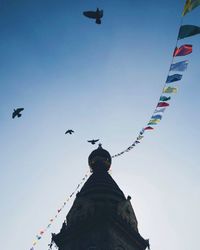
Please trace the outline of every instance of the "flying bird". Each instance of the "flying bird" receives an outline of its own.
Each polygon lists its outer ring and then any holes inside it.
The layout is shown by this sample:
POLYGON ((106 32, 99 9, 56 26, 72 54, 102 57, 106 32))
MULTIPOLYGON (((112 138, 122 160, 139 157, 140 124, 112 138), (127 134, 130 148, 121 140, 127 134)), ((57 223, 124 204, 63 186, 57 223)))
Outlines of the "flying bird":
POLYGON ((17 115, 18 118, 22 116, 22 114, 19 114, 25 109, 23 108, 17 108, 16 110, 15 108, 12 114, 12 118, 14 119, 17 115))
POLYGON ((99 8, 97 8, 96 11, 84 11, 83 14, 85 16, 92 19, 96 19, 96 24, 101 24, 101 19, 103 16, 103 10, 99 10, 99 8))
POLYGON ((70 136, 73 132, 74 134, 74 131, 70 129, 66 131, 65 134, 70 134, 70 136))
POLYGON ((95 143, 99 141, 99 139, 93 140, 95 139, 91 140, 88 140, 88 142, 94 145, 95 143))

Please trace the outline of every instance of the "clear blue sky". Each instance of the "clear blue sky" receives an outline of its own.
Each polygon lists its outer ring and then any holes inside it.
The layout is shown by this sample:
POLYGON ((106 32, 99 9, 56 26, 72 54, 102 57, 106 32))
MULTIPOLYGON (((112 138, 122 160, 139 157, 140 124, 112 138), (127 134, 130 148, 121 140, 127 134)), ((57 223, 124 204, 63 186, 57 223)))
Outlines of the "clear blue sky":
MULTIPOLYGON (((95 147, 87 143, 87 139, 100 138, 103 145, 111 154, 118 153, 131 144, 151 116, 159 97, 169 69, 179 27, 184 0, 152 1, 115 0, 55 0, 0 0, 0 149, 1 155, 0 160, 1 172, 0 179, 1 201, 0 211, 1 221, 1 244, 4 250, 29 250, 36 234, 47 225, 49 220, 67 197, 74 189, 87 171, 87 157, 95 147), (97 25, 91 20, 84 17, 82 11, 97 8, 104 8, 103 25, 97 25), (11 119, 12 110, 17 107, 24 107, 23 116, 19 119, 11 119), (65 136, 65 131, 70 128, 75 130, 74 136, 65 136)), ((200 122, 199 113, 200 99, 198 95, 200 88, 199 77, 200 37, 195 36, 179 42, 194 44, 193 52, 189 57, 189 67, 179 85, 179 91, 172 99, 161 122, 154 131, 145 134, 144 141, 133 150, 119 158, 113 160, 112 175, 126 195, 132 196, 132 202, 139 224, 139 230, 142 236, 150 239, 152 250, 186 250, 197 249, 199 245, 200 204, 199 200, 200 192, 199 171, 200 161, 199 147, 200 135, 200 122)), ((58 232, 71 205, 70 202, 61 213, 59 218, 37 246, 38 250, 46 249, 51 237, 51 232, 58 232)), ((184 17, 183 24, 200 25, 200 7, 184 17)))

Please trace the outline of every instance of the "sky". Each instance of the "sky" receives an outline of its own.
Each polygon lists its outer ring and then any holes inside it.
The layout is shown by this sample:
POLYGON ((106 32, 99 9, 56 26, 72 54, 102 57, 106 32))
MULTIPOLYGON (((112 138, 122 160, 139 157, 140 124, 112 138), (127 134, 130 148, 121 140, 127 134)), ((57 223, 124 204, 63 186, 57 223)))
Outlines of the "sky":
MULTIPOLYGON (((56 214, 57 210, 74 190, 88 170, 88 155, 98 146, 89 144, 87 140, 98 139, 111 155, 118 153, 130 146, 150 118, 159 99, 171 62, 181 19, 181 14, 185 1, 181 0, 158 0, 150 1, 118 0, 33 0, 0 0, 0 138, 0 182, 1 198, 0 215, 1 225, 0 229, 1 241, 4 250, 29 250, 38 232, 48 225, 50 218, 56 214), (105 11, 101 26, 81 15, 84 10, 94 10, 98 7, 105 11), (24 108, 21 118, 12 119, 12 110, 18 107, 24 108), (66 129, 72 129, 76 132, 72 135, 65 135, 66 129)), ((111 174, 126 196, 130 194, 132 204, 138 220, 139 231, 144 238, 150 240, 151 250, 187 250, 196 249, 199 244, 200 205, 199 201, 200 191, 199 173, 200 159, 199 148, 200 134, 199 99, 198 94, 200 90, 199 79, 200 37, 194 36, 180 41, 179 45, 186 43, 193 44, 193 53, 186 57, 189 61, 189 66, 182 79, 178 84, 179 92, 173 96, 160 124, 152 131, 146 132, 144 138, 138 146, 120 157, 113 159, 111 174)), ((58 233, 75 197, 67 204, 51 228, 36 245, 35 249, 40 250, 48 249, 52 233, 58 233)), ((185 15, 183 24, 200 25, 200 7, 185 15)))

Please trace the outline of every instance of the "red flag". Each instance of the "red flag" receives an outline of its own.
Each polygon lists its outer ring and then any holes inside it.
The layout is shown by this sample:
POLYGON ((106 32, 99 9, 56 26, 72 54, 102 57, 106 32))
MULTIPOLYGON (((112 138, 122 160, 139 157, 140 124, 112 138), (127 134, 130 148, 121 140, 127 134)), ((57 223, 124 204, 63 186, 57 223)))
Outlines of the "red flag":
POLYGON ((173 55, 173 57, 180 56, 184 56, 189 54, 192 53, 192 45, 188 44, 185 44, 178 48, 177 46, 175 49, 173 55))
POLYGON ((42 229, 40 232, 41 235, 45 233, 44 232, 42 229))
POLYGON ((165 107, 169 106, 169 104, 165 102, 159 102, 157 106, 158 107, 165 107))
POLYGON ((144 130, 153 130, 154 128, 150 126, 146 127, 145 126, 144 130))

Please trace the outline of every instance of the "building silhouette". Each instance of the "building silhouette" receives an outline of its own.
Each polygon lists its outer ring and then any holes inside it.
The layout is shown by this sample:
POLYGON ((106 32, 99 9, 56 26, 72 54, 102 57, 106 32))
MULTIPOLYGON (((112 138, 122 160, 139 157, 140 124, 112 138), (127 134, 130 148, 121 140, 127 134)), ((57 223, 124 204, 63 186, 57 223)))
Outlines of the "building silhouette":
POLYGON ((88 179, 76 197, 73 204, 59 233, 57 234, 52 234, 52 240, 57 246, 59 250, 144 250, 148 247, 149 249, 149 241, 142 238, 138 231, 138 223, 130 201, 131 197, 129 196, 126 198, 123 193, 108 172, 111 164, 111 155, 99 145, 98 149, 94 150, 90 155, 88 159, 89 164, 92 174, 88 179))

